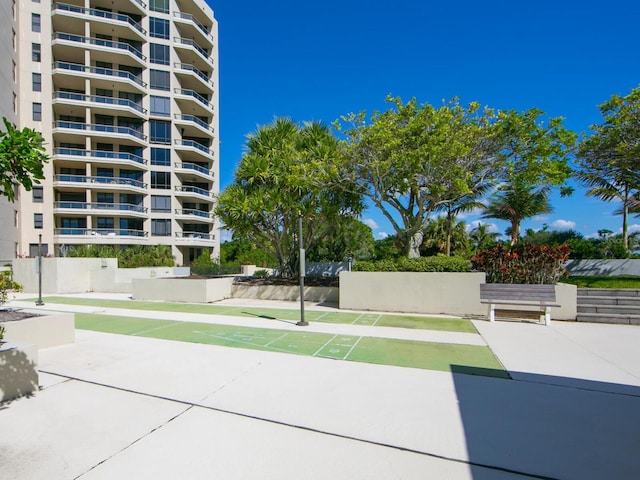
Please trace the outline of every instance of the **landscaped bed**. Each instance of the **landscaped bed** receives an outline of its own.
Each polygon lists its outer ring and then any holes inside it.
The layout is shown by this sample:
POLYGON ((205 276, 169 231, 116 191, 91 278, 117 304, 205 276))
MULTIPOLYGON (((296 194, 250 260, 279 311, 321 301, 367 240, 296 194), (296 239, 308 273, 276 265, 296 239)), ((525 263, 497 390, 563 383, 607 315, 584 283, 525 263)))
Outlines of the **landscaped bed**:
POLYGON ((575 285, 580 288, 596 288, 619 289, 640 289, 640 277, 636 276, 573 276, 562 279, 562 282, 575 285))

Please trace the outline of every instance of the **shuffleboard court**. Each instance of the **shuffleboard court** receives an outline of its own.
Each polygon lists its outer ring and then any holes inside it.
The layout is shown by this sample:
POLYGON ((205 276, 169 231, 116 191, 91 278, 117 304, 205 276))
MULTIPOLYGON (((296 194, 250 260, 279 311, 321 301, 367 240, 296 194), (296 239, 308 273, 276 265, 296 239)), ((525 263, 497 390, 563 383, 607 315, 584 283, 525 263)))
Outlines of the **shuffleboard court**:
POLYGON ((488 347, 442 343, 400 340, 333 334, 246 327, 109 315, 76 313, 76 328, 87 330, 152 338, 257 350, 343 360, 444 371, 451 371, 453 366, 474 368, 483 375, 504 378, 510 377, 488 347))
MULTIPOLYGON (((280 309, 270 308, 196 304, 164 302, 66 297, 46 297, 42 300, 47 304, 75 305, 137 310, 234 316, 295 321, 299 320, 299 311, 295 309, 280 309)), ((462 318, 440 317, 434 317, 415 315, 322 311, 306 310, 305 315, 306 319, 313 322, 395 327, 470 333, 478 333, 471 321, 462 318)))

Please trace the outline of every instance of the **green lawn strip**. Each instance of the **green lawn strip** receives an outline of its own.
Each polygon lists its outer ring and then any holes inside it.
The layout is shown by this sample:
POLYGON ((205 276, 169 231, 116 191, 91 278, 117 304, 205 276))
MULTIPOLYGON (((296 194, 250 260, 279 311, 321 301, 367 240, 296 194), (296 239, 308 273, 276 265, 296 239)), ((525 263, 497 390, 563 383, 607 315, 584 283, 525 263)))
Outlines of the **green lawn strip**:
POLYGON ((389 339, 326 334, 322 333, 289 331, 191 322, 184 322, 95 314, 76 314, 76 328, 88 330, 168 340, 304 355, 360 362, 445 371, 451 371, 454 366, 468 367, 468 372, 503 378, 510 378, 488 347, 389 339))
MULTIPOLYGON (((299 320, 299 311, 295 309, 278 309, 235 306, 214 305, 126 300, 67 297, 45 297, 43 303, 89 306, 150 311, 162 311, 169 312, 252 317, 295 321, 299 320)), ((469 333, 478 333, 470 321, 465 319, 386 314, 378 314, 305 310, 305 320, 316 322, 384 326, 469 333)))
POLYGON ((586 276, 580 277, 578 276, 561 279, 561 282, 575 285, 581 288, 603 288, 607 289, 611 288, 632 289, 640 289, 640 276, 586 276))

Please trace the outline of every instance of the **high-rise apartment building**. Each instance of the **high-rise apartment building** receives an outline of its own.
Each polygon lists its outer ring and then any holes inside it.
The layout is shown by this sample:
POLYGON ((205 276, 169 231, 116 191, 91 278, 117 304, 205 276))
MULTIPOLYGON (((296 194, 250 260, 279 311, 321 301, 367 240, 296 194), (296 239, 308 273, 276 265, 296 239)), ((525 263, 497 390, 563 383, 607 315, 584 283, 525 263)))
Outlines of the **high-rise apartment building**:
POLYGON ((14 19, 15 47, 12 53, 16 76, 2 75, 3 104, 15 101, 16 124, 42 132, 51 161, 45 166, 46 179, 31 192, 21 191, 17 204, 18 237, 15 254, 35 255, 40 233, 47 252, 59 256, 73 246, 89 244, 124 246, 170 244, 178 264, 188 264, 205 250, 217 257, 219 252, 218 223, 213 214, 214 199, 219 189, 218 90, 217 22, 205 0, 124 0, 65 0, 60 3, 36 0, 17 0, 14 19))

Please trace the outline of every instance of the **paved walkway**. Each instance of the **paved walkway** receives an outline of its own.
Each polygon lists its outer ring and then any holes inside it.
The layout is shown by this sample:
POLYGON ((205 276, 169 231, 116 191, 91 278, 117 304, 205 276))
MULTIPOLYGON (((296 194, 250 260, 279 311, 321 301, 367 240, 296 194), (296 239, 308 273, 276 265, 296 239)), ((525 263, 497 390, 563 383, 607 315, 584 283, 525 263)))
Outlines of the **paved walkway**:
MULTIPOLYGON (((77 331, 75 344, 40 350, 39 360, 41 391, 34 396, 0 405, 0 479, 111 479, 115 478, 192 479, 213 478, 236 479, 495 479, 546 478, 569 479, 640 479, 640 327, 553 322, 551 328, 523 323, 473 321, 485 341, 515 379, 507 380, 455 373, 346 362, 300 356, 83 331, 77 331)), ((383 337, 382 327, 357 327, 383 337)), ((344 325, 322 324, 322 328, 337 329, 344 325)))

